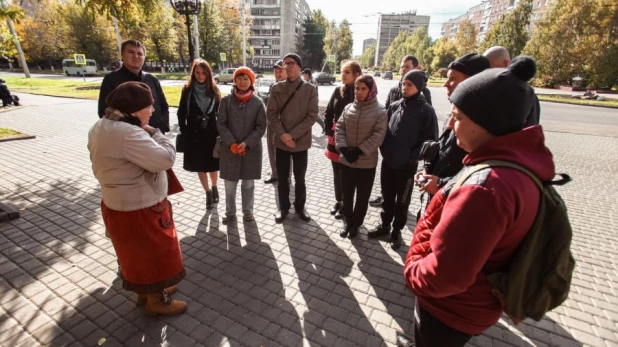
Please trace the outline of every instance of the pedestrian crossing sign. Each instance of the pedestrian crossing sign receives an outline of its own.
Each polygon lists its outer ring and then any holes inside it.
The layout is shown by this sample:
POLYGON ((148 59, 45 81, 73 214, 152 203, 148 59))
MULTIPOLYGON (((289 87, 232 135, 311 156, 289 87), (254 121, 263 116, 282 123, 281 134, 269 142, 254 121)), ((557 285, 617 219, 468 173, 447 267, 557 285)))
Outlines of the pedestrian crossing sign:
POLYGON ((86 58, 84 54, 74 54, 74 63, 78 65, 86 65, 86 58))

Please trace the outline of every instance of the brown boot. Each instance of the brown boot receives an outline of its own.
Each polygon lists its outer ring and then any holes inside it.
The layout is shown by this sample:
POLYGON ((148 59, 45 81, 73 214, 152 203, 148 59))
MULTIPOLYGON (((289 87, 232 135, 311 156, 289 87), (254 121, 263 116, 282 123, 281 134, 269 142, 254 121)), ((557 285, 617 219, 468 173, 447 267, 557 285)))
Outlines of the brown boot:
MULTIPOLYGON (((147 294, 138 294, 137 296, 137 300, 136 304, 139 306, 145 305, 147 301, 147 294)), ((177 291, 178 290, 176 285, 166 288, 168 294, 170 295, 176 293, 177 291)))
POLYGON ((163 315, 174 315, 182 313, 187 309, 187 303, 183 301, 173 300, 168 294, 166 290, 163 290, 162 293, 147 294, 147 301, 145 307, 147 314, 154 315, 160 314, 163 315))

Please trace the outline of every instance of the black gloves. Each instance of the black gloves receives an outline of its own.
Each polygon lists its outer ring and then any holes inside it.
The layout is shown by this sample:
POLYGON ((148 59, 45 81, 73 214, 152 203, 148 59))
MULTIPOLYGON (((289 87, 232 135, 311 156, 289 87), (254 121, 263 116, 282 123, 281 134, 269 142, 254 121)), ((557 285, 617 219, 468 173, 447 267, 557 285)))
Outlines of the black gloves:
POLYGON ((362 153, 362 152, 359 148, 355 148, 349 149, 347 147, 343 147, 338 150, 343 154, 343 155, 348 162, 350 163, 354 163, 359 157, 362 153))

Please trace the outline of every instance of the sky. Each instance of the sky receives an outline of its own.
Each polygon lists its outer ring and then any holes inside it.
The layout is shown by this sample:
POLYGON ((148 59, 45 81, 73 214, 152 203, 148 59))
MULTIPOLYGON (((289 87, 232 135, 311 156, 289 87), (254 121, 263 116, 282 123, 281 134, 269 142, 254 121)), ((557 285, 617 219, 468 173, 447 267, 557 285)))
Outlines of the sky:
POLYGON ((352 55, 362 55, 362 40, 369 38, 376 38, 377 32, 378 12, 385 13, 399 13, 416 9, 418 15, 430 15, 429 35, 434 39, 440 38, 441 25, 450 19, 463 14, 471 7, 481 2, 481 0, 429 0, 421 1, 391 0, 306 0, 311 10, 320 9, 328 20, 334 20, 338 23, 347 18, 351 25, 354 43, 352 55))

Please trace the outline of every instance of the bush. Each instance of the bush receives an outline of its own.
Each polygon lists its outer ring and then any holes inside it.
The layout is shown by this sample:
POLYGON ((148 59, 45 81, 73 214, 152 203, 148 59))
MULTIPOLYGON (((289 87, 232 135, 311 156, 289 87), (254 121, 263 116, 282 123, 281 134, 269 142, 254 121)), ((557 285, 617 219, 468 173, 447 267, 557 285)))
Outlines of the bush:
POLYGON ((433 73, 433 77, 440 78, 446 78, 447 76, 448 69, 446 68, 441 68, 439 69, 433 73))

